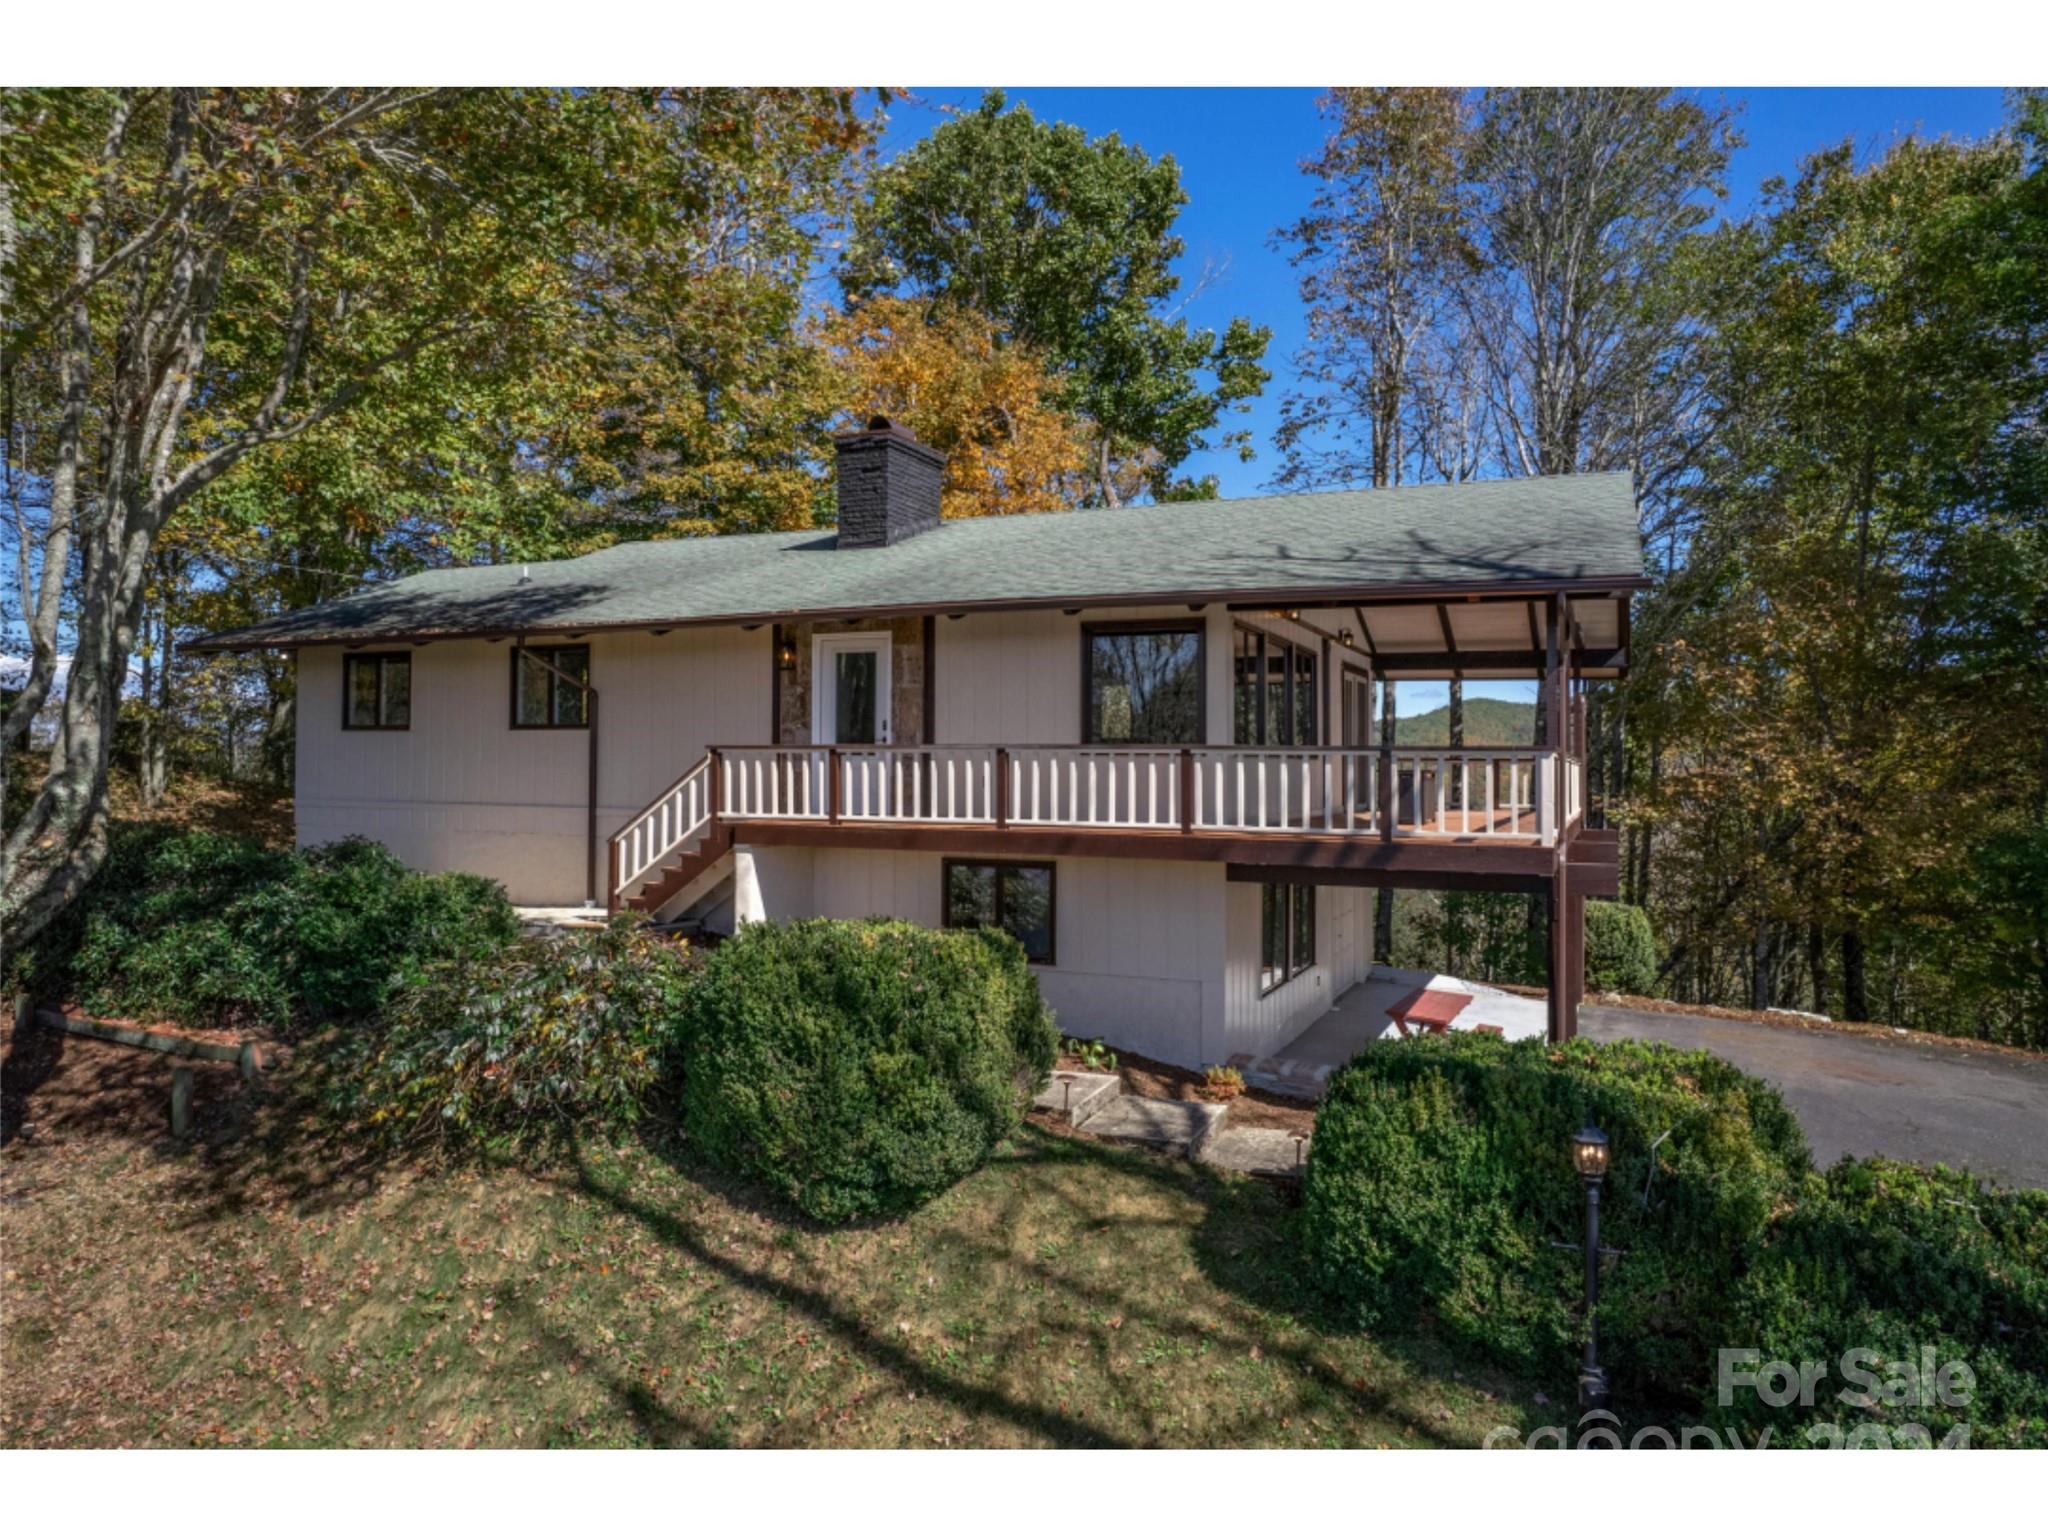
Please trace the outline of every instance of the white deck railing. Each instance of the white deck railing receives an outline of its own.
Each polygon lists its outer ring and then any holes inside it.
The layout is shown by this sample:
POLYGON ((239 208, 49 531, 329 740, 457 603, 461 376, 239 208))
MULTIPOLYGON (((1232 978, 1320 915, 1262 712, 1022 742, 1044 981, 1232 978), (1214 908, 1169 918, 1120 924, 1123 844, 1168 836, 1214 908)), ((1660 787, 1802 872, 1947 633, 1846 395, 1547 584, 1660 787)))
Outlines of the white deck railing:
POLYGON ((712 759, 706 756, 613 835, 612 893, 615 897, 650 873, 670 852, 694 840, 708 828, 713 806, 712 759))
POLYGON ((1290 748, 1070 746, 852 746, 718 749, 718 815, 725 820, 805 820, 844 823, 972 824, 1006 827, 1512 841, 1548 845, 1583 812, 1583 764, 1569 759, 1560 784, 1558 752, 1532 749, 1290 748))

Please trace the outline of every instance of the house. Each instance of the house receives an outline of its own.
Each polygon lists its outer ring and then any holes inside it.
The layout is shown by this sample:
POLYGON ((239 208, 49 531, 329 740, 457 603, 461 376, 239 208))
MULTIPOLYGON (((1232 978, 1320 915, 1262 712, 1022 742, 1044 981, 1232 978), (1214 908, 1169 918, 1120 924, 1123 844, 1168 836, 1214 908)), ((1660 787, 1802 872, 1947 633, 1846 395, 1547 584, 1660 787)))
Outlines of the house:
POLYGON ((469 869, 501 880, 516 902, 629 908, 721 926, 763 917, 894 915, 930 924, 999 923, 1021 938, 1064 1029, 1188 1066, 1270 1054, 1324 1013, 1370 966, 1372 893, 1383 886, 1540 893, 1552 913, 1550 1033, 1572 1034, 1582 971, 1584 898, 1616 892, 1614 835, 1587 824, 1583 687, 1626 668, 1630 594, 1645 584, 1630 479, 1600 475, 1318 494, 940 522, 941 456, 881 418, 838 441, 838 529, 629 544, 550 564, 435 570, 193 644, 192 651, 285 647, 298 662, 297 831, 302 844, 361 833, 423 870, 469 869), (1375 678, 1537 678, 1550 738, 1524 748, 1397 749, 1374 738, 1375 678))

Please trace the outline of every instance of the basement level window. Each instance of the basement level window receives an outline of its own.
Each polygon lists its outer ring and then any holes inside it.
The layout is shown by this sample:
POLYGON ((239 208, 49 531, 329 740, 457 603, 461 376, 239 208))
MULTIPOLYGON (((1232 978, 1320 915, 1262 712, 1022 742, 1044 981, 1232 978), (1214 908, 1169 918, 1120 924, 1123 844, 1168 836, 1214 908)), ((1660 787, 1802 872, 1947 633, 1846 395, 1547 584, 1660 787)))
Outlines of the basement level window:
POLYGON ((410 704, 410 654, 402 652, 353 654, 344 657, 344 730, 409 730, 410 704))
POLYGON ((1315 886, 1276 883, 1262 885, 1261 942, 1261 994, 1271 992, 1315 965, 1315 886))
POLYGON ((531 646, 513 651, 513 677, 512 724, 514 728, 582 728, 588 724, 589 646, 531 646))
POLYGON ((981 862, 948 859, 943 864, 944 926, 951 928, 998 927, 1018 939, 1031 963, 1054 964, 1054 867, 1051 863, 981 862))

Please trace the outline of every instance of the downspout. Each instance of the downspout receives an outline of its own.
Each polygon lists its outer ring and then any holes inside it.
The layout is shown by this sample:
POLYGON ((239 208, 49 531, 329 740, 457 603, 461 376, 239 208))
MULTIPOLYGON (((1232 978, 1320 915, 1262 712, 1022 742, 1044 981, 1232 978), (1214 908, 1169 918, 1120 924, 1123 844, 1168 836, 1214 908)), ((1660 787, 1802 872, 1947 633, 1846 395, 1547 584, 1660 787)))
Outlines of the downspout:
POLYGON ((588 740, 586 807, 586 907, 599 906, 598 845, 598 792, 600 765, 599 727, 600 691, 587 679, 576 678, 525 648, 524 635, 514 636, 513 650, 515 657, 526 657, 553 676, 580 689, 584 697, 588 740))

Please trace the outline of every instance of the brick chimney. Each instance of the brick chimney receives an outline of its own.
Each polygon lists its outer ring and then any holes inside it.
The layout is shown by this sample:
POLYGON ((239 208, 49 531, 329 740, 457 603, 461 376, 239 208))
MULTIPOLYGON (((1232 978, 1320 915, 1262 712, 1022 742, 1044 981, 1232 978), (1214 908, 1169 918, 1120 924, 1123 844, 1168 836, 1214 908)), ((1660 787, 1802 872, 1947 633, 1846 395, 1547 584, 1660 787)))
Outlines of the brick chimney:
POLYGON ((849 549, 888 547, 940 526, 941 488, 945 456, 919 442, 913 434, 882 416, 874 416, 862 430, 841 434, 836 437, 838 548, 849 549))

